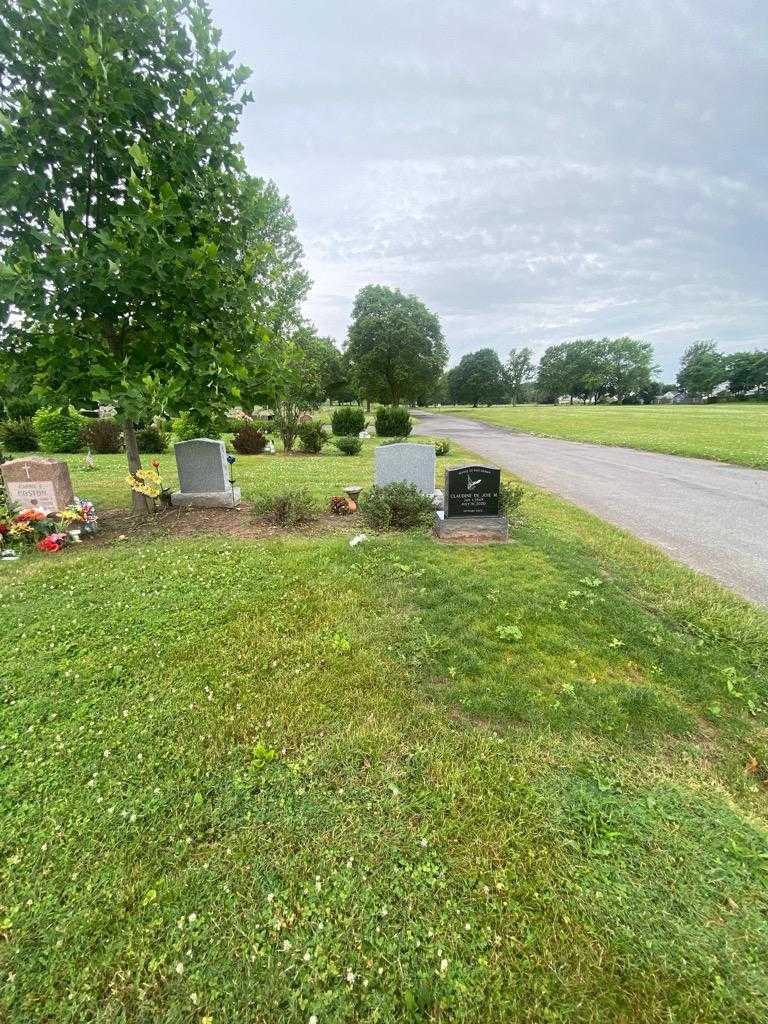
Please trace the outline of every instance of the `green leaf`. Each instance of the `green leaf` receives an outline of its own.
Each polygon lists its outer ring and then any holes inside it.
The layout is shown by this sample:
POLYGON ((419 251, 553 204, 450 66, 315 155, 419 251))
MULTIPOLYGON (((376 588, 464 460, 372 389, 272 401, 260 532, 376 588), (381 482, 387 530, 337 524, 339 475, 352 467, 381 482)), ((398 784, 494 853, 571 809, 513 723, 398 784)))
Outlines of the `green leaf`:
POLYGON ((84 48, 84 53, 87 61, 91 69, 94 70, 99 66, 99 57, 95 50, 89 45, 84 48))
POLYGON ((148 156, 138 143, 134 143, 128 148, 128 152, 136 164, 146 169, 150 166, 148 156))
POLYGON ((188 87, 183 94, 183 99, 186 104, 191 106, 193 103, 197 95, 197 91, 193 87, 188 87))
POLYGON ((65 231, 65 225, 63 215, 52 209, 48 211, 48 222, 54 232, 62 235, 65 231))

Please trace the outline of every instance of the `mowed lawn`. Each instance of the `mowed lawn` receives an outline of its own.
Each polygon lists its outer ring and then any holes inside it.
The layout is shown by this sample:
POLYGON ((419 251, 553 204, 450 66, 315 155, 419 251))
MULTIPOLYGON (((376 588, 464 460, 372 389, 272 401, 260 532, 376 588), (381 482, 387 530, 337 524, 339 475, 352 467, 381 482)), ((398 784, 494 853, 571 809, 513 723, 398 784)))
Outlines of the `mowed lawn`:
POLYGON ((718 460, 760 468, 768 468, 768 403, 731 403, 693 406, 549 406, 541 405, 503 406, 487 408, 443 407, 439 411, 463 416, 538 435, 718 460))
MULTIPOLYGON (((250 541, 219 537, 82 547, 0 566, 0 778, 0 1021, 261 1024, 323 1022, 763 1022, 768 1016, 768 732, 768 616, 626 535, 553 497, 528 487, 524 520, 508 546, 442 547, 424 534, 374 537, 352 549, 345 534, 250 541)), ((250 457, 235 464, 246 496, 302 478, 320 497, 348 482, 370 482, 371 450, 363 457, 250 457)), ((122 496, 119 459, 97 457, 98 470, 76 483, 83 496, 122 496)))

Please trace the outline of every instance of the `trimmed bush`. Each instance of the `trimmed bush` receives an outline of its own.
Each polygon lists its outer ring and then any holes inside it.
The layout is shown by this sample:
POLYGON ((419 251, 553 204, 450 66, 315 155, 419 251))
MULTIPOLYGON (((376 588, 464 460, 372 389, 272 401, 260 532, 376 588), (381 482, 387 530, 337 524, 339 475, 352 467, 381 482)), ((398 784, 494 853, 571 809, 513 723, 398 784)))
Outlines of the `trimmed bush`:
POLYGON ((376 434, 381 437, 407 437, 412 432, 412 425, 409 410, 403 406, 382 406, 377 409, 375 424, 376 434))
POLYGON ((277 525, 292 527, 315 520, 319 513, 316 501, 305 488, 290 490, 274 496, 269 496, 255 502, 254 511, 258 514, 270 516, 277 525))
POLYGON ((85 419, 72 410, 62 410, 42 408, 33 416, 33 425, 38 438, 40 449, 44 452, 49 454, 78 452, 82 445, 81 436, 83 428, 86 423, 85 419))
POLYGON ((265 434, 260 430, 251 425, 244 425, 238 430, 233 439, 233 447, 238 454, 259 454, 263 452, 266 446, 267 438, 265 434))
POLYGON ((519 485, 514 485, 502 480, 501 482, 499 496, 499 514, 510 516, 518 512, 525 494, 524 488, 519 485))
POLYGON ((184 412, 170 422, 172 431, 178 441, 184 441, 199 438, 220 439, 224 423, 223 418, 211 419, 201 419, 188 412, 184 412))
POLYGON ((327 440, 327 436, 320 422, 312 420, 299 424, 297 431, 301 447, 304 452, 311 454, 318 454, 327 440))
POLYGON ((358 436, 354 435, 340 437, 334 442, 337 449, 345 455, 350 456, 359 454, 362 448, 362 441, 358 436))
POLYGON ((157 426, 153 425, 148 425, 136 431, 137 442, 140 453, 145 454, 161 454, 167 451, 168 445, 168 438, 165 432, 157 426))
POLYGON ((372 530, 383 531, 393 529, 404 530, 427 525, 433 521, 435 511, 432 499, 418 490, 414 485, 396 482, 382 486, 374 486, 364 495, 360 507, 363 522, 372 530))
POLYGON ((122 449, 122 443, 121 430, 114 418, 100 418, 87 421, 82 431, 82 440, 84 445, 90 448, 97 454, 118 454, 122 449))
POLYGON ((357 435, 365 429, 365 413, 363 409, 353 406, 343 406, 338 408, 333 412, 332 419, 332 430, 334 435, 341 436, 357 435))
POLYGON ((19 419, 11 419, 0 424, 0 442, 11 451, 24 452, 38 450, 38 438, 31 418, 21 418, 19 419))

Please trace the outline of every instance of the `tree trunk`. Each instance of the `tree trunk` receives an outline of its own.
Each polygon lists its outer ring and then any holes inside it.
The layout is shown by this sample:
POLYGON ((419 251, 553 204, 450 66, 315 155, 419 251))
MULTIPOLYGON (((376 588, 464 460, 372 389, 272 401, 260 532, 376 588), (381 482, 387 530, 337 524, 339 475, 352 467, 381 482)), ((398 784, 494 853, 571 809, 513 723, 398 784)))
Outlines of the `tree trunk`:
MULTIPOLYGON (((130 474, 133 474, 141 468, 141 464, 134 424, 129 418, 124 421, 124 436, 127 460, 130 474)), ((135 513, 143 517, 154 511, 154 503, 149 496, 132 491, 133 508, 135 513)))

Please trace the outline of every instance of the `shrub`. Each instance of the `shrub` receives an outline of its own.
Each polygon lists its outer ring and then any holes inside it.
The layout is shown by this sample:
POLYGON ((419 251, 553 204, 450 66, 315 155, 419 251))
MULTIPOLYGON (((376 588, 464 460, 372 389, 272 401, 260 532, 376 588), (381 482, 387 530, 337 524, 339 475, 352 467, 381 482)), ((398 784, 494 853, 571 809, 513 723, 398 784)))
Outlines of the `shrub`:
POLYGON ((82 439, 84 444, 98 454, 118 454, 122 449, 122 441, 120 428, 114 418, 101 418, 99 419, 89 420, 82 430, 82 439))
POLYGON ((147 454, 160 454, 166 452, 168 447, 168 439, 166 433, 159 427, 155 425, 148 425, 136 431, 137 441, 140 453, 147 454))
POLYGON ((0 441, 12 451, 36 451, 38 447, 38 439, 33 422, 31 418, 22 418, 18 419, 12 419, 0 424, 0 441))
POLYGON ((312 521, 318 517, 319 511, 317 504, 312 496, 307 490, 302 488, 287 491, 277 495, 264 498, 256 502, 254 507, 257 514, 269 514, 277 525, 292 527, 312 521))
POLYGON ((435 441, 435 447, 436 455, 440 457, 449 455, 452 447, 449 439, 446 438, 435 441))
POLYGON ((381 531, 392 529, 410 529, 431 523, 434 517, 434 505, 432 499, 418 490, 414 485, 401 482, 397 482, 381 486, 375 485, 364 496, 360 508, 363 521, 371 529, 381 531))
POLYGON ((81 448, 81 433, 85 423, 84 419, 72 410, 62 410, 42 408, 33 416, 33 423, 41 450, 47 453, 75 453, 81 448))
POLYGON ((239 428, 233 439, 233 447, 238 454, 259 454, 263 452, 267 442, 267 436, 260 430, 251 425, 244 425, 239 428))
POLYGON ((332 430, 334 435, 341 436, 356 435, 365 429, 365 414, 362 408, 351 406, 343 406, 338 408, 333 412, 332 419, 332 430))
POLYGON ((501 482, 499 496, 499 514, 509 516, 518 512, 525 494, 524 488, 519 485, 514 485, 502 480, 501 482))
POLYGON ((377 435, 383 437, 406 437, 411 434, 412 426, 409 411, 405 406, 382 406, 377 409, 375 425, 377 435))
POLYGON ((213 439, 219 439, 222 432, 223 420, 210 418, 206 419, 195 416, 189 412, 184 412, 171 421, 171 428, 177 440, 184 441, 203 437, 213 439))
POLYGON ((320 422, 311 420, 299 424, 297 432, 302 450, 313 455, 319 453, 327 440, 327 436, 320 422))
POLYGON ((362 448, 362 441, 358 436, 354 435, 340 437, 334 442, 336 447, 342 454, 350 456, 359 454, 362 448))
POLYGON ((330 510, 333 515, 346 515, 350 514, 354 511, 353 504, 346 496, 333 496, 330 500, 330 510))

